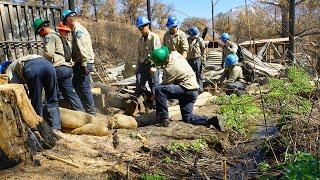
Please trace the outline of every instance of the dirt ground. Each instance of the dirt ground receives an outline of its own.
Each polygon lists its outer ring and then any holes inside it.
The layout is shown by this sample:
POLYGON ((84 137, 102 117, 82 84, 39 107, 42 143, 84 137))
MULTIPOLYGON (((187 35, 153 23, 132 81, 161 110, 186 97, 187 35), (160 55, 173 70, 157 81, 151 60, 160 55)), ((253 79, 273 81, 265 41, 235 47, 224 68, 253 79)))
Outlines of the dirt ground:
MULTIPOLYGON (((20 165, 0 172, 0 179, 124 179, 128 178, 137 180, 142 173, 148 173, 150 174, 159 173, 168 179, 187 179, 191 178, 200 179, 222 179, 225 171, 230 179, 236 179, 240 178, 244 179, 251 178, 250 169, 256 169, 255 165, 256 163, 254 158, 258 156, 257 147, 257 143, 247 143, 245 139, 233 136, 230 132, 220 133, 214 127, 210 128, 203 126, 196 126, 179 121, 179 115, 172 118, 174 120, 169 127, 160 127, 155 125, 144 127, 140 127, 136 130, 117 130, 117 134, 119 138, 119 145, 114 149, 112 136, 100 137, 84 135, 73 135, 62 133, 62 137, 53 149, 40 152, 34 156, 34 163, 20 165), (172 143, 181 143, 189 145, 200 139, 206 139, 208 147, 197 152, 192 150, 171 152, 170 148, 172 143), (65 159, 78 165, 81 167, 75 167, 59 161, 49 158, 48 155, 53 155, 65 159), (169 163, 163 160, 169 158, 169 163)), ((212 105, 207 105, 195 110, 199 114, 210 116, 216 112, 218 106, 212 105)))

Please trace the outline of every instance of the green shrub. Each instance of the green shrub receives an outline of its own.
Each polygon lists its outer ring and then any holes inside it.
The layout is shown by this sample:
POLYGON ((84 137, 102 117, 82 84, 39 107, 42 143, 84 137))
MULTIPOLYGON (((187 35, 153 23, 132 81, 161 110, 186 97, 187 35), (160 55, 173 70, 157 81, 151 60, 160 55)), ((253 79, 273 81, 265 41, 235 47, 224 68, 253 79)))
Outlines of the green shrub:
POLYGON ((264 162, 260 162, 258 165, 258 170, 262 172, 266 172, 270 169, 270 165, 268 163, 264 162))
POLYGON ((160 174, 159 173, 153 174, 144 173, 140 175, 139 179, 142 180, 165 180, 166 178, 160 174))
POLYGON ((320 179, 320 160, 308 153, 304 152, 298 152, 294 157, 294 161, 285 164, 281 167, 285 170, 283 179, 291 180, 298 179, 302 180, 313 179, 320 179))
POLYGON ((234 95, 228 96, 222 96, 215 99, 213 103, 219 105, 220 105, 219 112, 223 117, 225 121, 225 125, 230 129, 232 129, 244 135, 246 134, 246 131, 245 126, 247 122, 248 119, 260 114, 261 113, 261 109, 254 103, 254 101, 253 97, 246 95, 241 96, 239 97, 233 94, 234 95))

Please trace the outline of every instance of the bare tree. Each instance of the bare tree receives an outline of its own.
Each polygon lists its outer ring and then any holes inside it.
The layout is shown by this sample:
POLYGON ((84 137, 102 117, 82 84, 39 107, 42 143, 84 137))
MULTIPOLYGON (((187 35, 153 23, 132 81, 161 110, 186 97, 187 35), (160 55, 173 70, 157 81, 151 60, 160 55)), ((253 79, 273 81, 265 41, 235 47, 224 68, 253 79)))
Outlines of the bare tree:
POLYGON ((171 4, 167 5, 163 3, 158 0, 154 0, 153 2, 152 9, 152 20, 158 23, 160 29, 163 29, 167 27, 165 26, 168 16, 171 16, 173 13, 173 5, 171 4))
POLYGON ((142 14, 142 8, 147 5, 145 0, 120 0, 120 3, 123 7, 122 11, 123 13, 126 17, 129 20, 130 24, 134 24, 135 22, 136 17, 140 14, 142 14))
POLYGON ((182 21, 181 29, 186 30, 192 26, 196 26, 200 31, 203 31, 204 29, 207 25, 208 21, 209 20, 205 18, 195 17, 188 17, 190 18, 185 18, 183 22, 182 21))

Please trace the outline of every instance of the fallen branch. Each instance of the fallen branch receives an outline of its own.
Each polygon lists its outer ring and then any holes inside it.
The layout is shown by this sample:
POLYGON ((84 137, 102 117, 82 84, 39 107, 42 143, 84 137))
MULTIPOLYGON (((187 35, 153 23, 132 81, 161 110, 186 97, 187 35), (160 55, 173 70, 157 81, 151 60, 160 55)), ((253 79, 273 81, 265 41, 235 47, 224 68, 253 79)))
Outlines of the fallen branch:
POLYGON ((45 155, 47 158, 52 159, 59 160, 57 161, 63 162, 69 165, 73 166, 77 168, 81 168, 81 166, 77 164, 74 163, 62 158, 58 157, 54 155, 47 155, 49 154, 45 155))

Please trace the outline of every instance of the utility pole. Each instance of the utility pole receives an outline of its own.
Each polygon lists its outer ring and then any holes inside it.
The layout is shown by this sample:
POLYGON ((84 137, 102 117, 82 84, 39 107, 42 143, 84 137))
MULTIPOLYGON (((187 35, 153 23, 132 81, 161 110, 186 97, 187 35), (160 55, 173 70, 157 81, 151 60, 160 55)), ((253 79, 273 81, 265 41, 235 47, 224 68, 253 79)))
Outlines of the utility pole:
POLYGON ((68 0, 68 6, 70 10, 75 11, 75 5, 74 0, 68 0))
POLYGON ((214 19, 215 21, 214 16, 214 8, 216 4, 217 4, 219 0, 217 0, 214 4, 213 0, 211 0, 212 12, 212 24, 213 38, 213 43, 215 40, 215 26, 214 19))
MULTIPOLYGON (((150 22, 151 20, 151 7, 150 0, 147 0, 147 16, 149 20, 150 22)), ((151 22, 149 25, 150 31, 152 27, 151 26, 151 22)))
POLYGON ((289 9, 289 48, 289 52, 288 56, 292 63, 293 61, 294 65, 296 62, 294 57, 295 51, 295 39, 294 41, 295 33, 295 0, 290 0, 289 9))
POLYGON ((214 17, 214 5, 213 0, 211 0, 212 10, 212 27, 213 35, 212 33, 213 37, 213 43, 215 40, 215 30, 214 17))

